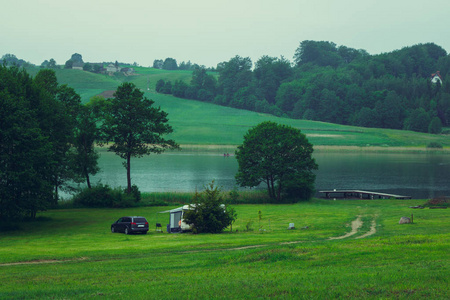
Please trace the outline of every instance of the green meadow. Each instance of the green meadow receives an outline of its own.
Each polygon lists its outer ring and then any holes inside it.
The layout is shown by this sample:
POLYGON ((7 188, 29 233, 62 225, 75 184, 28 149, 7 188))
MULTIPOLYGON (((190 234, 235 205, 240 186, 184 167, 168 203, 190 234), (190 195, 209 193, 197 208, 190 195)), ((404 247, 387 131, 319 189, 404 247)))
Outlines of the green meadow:
MULTIPOLYGON (((351 147, 362 150, 384 151, 388 149, 399 151, 424 151, 429 143, 434 142, 444 145, 444 151, 448 151, 450 140, 448 135, 433 135, 407 131, 356 127, 313 121, 284 118, 197 101, 177 98, 170 95, 157 94, 154 89, 156 82, 160 79, 175 81, 180 80, 190 83, 192 71, 171 71, 140 67, 135 67, 137 74, 132 76, 95 74, 78 70, 59 69, 55 71, 60 84, 67 84, 72 87, 81 95, 83 103, 88 102, 91 97, 100 94, 105 91, 114 91, 123 81, 129 81, 134 83, 145 92, 146 97, 155 101, 155 104, 168 113, 169 122, 175 130, 169 137, 176 140, 179 144, 191 146, 225 145, 234 146, 241 144, 243 136, 251 127, 268 120, 292 126, 300 129, 316 147, 331 147, 337 149, 341 147, 346 151, 351 147), (400 146, 401 150, 395 149, 400 146)), ((39 69, 35 67, 26 70, 33 76, 38 73, 39 69)))
POLYGON ((286 205, 235 205, 238 215, 232 233, 228 228, 223 234, 171 234, 156 232, 153 226, 157 222, 167 225, 169 215, 157 213, 174 207, 148 207, 121 209, 60 209, 38 213, 38 220, 9 225, 11 230, 0 232, 0 299, 81 299, 98 297, 108 299, 128 298, 139 299, 209 299, 213 298, 234 299, 272 298, 277 299, 346 299, 351 298, 374 299, 448 299, 450 223, 447 209, 428 209, 415 210, 408 207, 423 204, 424 200, 343 200, 337 201, 315 199, 309 202, 286 205), (150 221, 150 232, 146 235, 127 235, 110 232, 110 224, 123 215, 143 215, 150 221), (400 217, 413 215, 413 224, 398 225, 400 217), (288 230, 289 223, 295 223, 295 229, 288 230))
MULTIPOLYGON (((221 234, 171 234, 155 231, 155 223, 161 223, 164 229, 170 216, 161 212, 178 206, 145 206, 145 203, 189 202, 191 195, 172 193, 173 199, 166 193, 144 194, 143 206, 124 209, 84 209, 67 207, 40 212, 35 220, 18 223, 0 223, 0 299, 79 299, 94 298, 115 299, 122 298, 147 299, 246 299, 263 298, 286 299, 424 299, 448 299, 450 228, 448 209, 411 209, 410 206, 423 204, 425 200, 314 200, 293 204, 247 204, 233 205, 238 215, 236 222, 221 234), (110 224, 125 215, 143 215, 149 220, 150 230, 147 235, 127 235, 110 232, 110 224), (414 223, 398 225, 399 218, 413 215, 414 223), (289 223, 295 223, 295 229, 288 230, 289 223)), ((433 135, 404 131, 353 127, 320 122, 282 118, 154 93, 154 86, 158 79, 190 81, 191 71, 168 71, 137 67, 138 76, 108 76, 73 70, 55 70, 59 82, 73 87, 86 103, 92 96, 115 89, 124 81, 132 81, 145 92, 146 96, 167 112, 175 133, 170 136, 189 151, 232 151, 251 127, 268 120, 299 128, 320 151, 425 151, 429 142, 437 142, 444 146, 443 152, 448 152, 450 145, 449 135, 433 135)), ((255 193, 245 194, 246 203, 260 202, 255 193)), ((34 76, 39 68, 27 70, 34 76)))

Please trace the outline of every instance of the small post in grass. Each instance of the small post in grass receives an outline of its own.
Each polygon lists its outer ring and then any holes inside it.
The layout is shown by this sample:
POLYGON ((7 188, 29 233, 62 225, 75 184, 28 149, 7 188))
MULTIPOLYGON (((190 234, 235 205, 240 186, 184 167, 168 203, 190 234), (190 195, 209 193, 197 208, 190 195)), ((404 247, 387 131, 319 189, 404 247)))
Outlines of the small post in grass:
POLYGON ((411 214, 411 225, 413 222, 413 214, 411 214))

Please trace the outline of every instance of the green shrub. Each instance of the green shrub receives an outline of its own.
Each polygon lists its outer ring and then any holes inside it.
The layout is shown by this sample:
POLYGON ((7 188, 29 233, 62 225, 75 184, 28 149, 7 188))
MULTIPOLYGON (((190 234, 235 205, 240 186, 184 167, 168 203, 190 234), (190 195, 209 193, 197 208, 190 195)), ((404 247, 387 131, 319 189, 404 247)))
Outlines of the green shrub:
POLYGON ((80 207, 90 207, 94 208, 111 207, 121 208, 134 206, 136 202, 136 194, 137 192, 140 200, 140 193, 136 187, 134 193, 128 194, 120 188, 113 189, 107 185, 100 184, 91 188, 84 188, 77 194, 73 198, 74 206, 80 207))
POLYGON ((187 210, 184 216, 184 221, 188 224, 193 226, 193 233, 219 233, 232 224, 236 220, 237 214, 232 208, 223 206, 224 198, 219 188, 214 186, 214 181, 208 185, 206 186, 204 191, 200 193, 196 193, 193 198, 194 205, 192 210, 187 210))
POLYGON ((450 205, 450 197, 446 197, 442 196, 441 197, 437 197, 429 200, 424 204, 424 206, 429 207, 449 207, 450 205))
POLYGON ((111 189, 108 185, 99 184, 91 188, 84 188, 77 194, 73 197, 73 201, 75 206, 89 207, 111 207, 113 202, 112 197, 110 193, 111 189))
POLYGON ((444 148, 443 147, 442 144, 441 144, 437 142, 430 142, 427 146, 427 148, 440 149, 444 148))
MULTIPOLYGON (((141 193, 136 185, 132 185, 131 190, 130 196, 131 195, 133 197, 134 201, 135 202, 137 203, 141 201, 141 193)), ((126 194, 127 190, 127 189, 125 189, 124 191, 126 194)))

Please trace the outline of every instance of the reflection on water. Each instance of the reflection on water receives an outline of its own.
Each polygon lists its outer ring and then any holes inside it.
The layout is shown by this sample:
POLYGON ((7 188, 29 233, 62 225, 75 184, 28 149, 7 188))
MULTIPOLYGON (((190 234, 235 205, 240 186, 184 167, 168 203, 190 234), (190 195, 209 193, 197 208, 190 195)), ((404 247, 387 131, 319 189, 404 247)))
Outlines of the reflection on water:
MULTIPOLYGON (((411 196, 415 198, 429 198, 442 195, 450 195, 450 155, 426 154, 353 153, 316 152, 314 156, 319 166, 316 181, 316 189, 357 189, 390 193, 411 196)), ((230 190, 236 187, 234 176, 237 171, 237 162, 233 156, 227 157, 215 154, 188 154, 180 152, 157 155, 152 155, 137 159, 132 159, 132 183, 137 185, 143 192, 170 191, 189 191, 202 190, 205 185, 213 180, 225 190, 230 190)), ((100 165, 102 171, 93 178, 93 182, 100 182, 114 186, 126 186, 126 171, 122 164, 122 160, 111 152, 101 152, 100 165)))

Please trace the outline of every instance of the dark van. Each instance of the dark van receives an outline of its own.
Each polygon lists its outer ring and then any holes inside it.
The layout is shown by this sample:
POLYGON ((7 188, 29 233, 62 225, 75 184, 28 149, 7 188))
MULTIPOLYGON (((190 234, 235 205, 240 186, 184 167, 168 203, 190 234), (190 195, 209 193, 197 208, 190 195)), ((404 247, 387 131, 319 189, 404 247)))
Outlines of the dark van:
POLYGON ((121 218, 111 225, 111 232, 113 233, 118 232, 122 232, 126 234, 129 234, 137 232, 145 234, 147 233, 149 229, 149 225, 145 217, 139 216, 126 216, 128 217, 123 217, 121 218))

